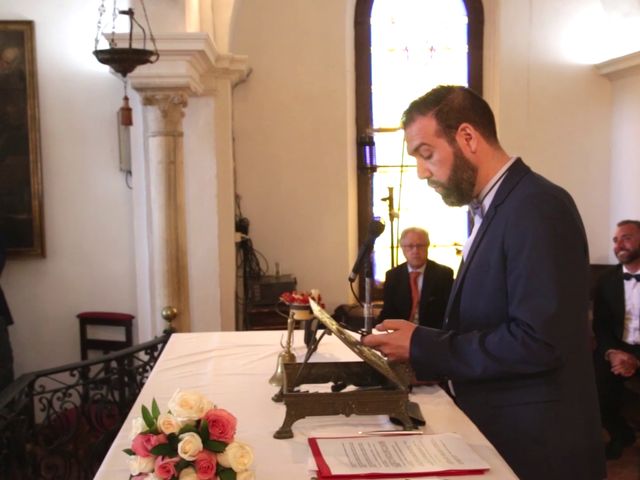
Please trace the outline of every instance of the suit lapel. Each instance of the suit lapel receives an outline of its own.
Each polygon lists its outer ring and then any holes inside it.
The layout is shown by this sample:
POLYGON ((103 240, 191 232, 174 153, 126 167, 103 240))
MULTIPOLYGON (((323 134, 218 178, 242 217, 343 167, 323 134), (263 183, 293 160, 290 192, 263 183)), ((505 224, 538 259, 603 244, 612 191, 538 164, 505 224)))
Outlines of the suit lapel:
POLYGON ((466 257, 462 262, 454 283, 447 307, 445 318, 445 326, 450 329, 454 326, 449 323, 449 317, 453 306, 458 296, 460 288, 464 281, 466 274, 472 263, 476 253, 484 238, 500 207, 506 200, 510 194, 524 176, 532 170, 518 157, 509 168, 492 201, 484 217, 466 257))
POLYGON ((621 340, 623 334, 626 303, 625 302, 625 291, 622 265, 618 264, 616 272, 615 281, 612 285, 612 294, 613 298, 612 304, 615 308, 614 323, 615 332, 621 340))
MULTIPOLYGON (((408 265, 409 264, 405 263, 400 273, 399 284, 399 288, 400 288, 398 301, 400 306, 405 306, 400 309, 404 310, 407 305, 411 306, 411 290, 409 276, 408 265)), ((402 312, 404 316, 409 316, 410 311, 406 311, 406 313, 402 312)))

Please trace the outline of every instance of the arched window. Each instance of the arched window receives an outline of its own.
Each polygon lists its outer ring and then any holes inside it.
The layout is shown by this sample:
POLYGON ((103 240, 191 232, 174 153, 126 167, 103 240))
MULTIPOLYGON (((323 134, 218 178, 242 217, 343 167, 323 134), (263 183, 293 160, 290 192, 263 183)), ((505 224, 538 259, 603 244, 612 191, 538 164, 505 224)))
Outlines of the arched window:
POLYGON ((373 217, 380 217, 388 227, 376 242, 374 252, 374 277, 383 281, 386 270, 405 260, 398 257, 397 239, 401 230, 410 226, 421 226, 429 231, 431 242, 429 258, 457 269, 459 262, 459 251, 467 236, 467 209, 446 207, 438 194, 417 178, 415 160, 406 154, 400 122, 401 114, 411 101, 439 84, 463 84, 482 94, 482 43, 484 16, 481 0, 358 0, 356 4, 355 27, 356 71, 356 119, 358 135, 358 204, 360 240, 366 238, 368 226, 373 217))

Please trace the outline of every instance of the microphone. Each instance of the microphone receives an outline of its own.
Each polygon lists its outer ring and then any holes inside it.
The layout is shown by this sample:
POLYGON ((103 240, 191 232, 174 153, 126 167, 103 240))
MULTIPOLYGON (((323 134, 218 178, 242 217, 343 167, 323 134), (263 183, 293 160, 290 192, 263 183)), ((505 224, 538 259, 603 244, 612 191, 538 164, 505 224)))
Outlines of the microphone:
POLYGON ((384 231, 385 225, 378 220, 373 219, 369 225, 367 238, 361 246, 351 272, 348 278, 350 283, 354 282, 358 275, 358 273, 362 266, 362 264, 365 259, 370 253, 378 236, 384 231))

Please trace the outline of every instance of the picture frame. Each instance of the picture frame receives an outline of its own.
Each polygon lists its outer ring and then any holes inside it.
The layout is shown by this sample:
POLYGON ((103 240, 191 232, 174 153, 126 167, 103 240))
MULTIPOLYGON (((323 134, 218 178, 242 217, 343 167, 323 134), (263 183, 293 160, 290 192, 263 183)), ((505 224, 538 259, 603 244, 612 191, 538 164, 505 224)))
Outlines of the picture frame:
POLYGON ((6 239, 8 256, 45 256, 39 115, 35 47, 34 22, 21 20, 12 21, 0 20, 0 228, 6 239))

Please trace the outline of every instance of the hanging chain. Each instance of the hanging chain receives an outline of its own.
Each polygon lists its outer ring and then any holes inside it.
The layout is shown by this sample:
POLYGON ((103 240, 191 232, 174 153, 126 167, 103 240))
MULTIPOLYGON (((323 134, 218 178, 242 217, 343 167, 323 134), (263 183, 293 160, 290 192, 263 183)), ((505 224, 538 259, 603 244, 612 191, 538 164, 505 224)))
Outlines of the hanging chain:
POLYGON ((156 43, 155 38, 152 31, 150 22, 149 21, 147 12, 144 0, 140 0, 140 2, 142 6, 145 19, 147 26, 149 30, 150 37, 153 45, 155 54, 155 59, 150 63, 154 63, 159 57, 158 51, 156 43))
POLYGON ((112 27, 111 38, 109 42, 111 48, 115 48, 117 45, 115 39, 115 37, 116 21, 119 14, 117 6, 117 0, 113 0, 112 21, 112 27))
POLYGON ((102 18, 106 10, 104 3, 105 3, 105 0, 101 0, 101 3, 98 10, 99 14, 99 16, 97 24, 97 31, 94 46, 94 50, 97 50, 100 36, 102 29, 103 25, 102 24, 102 18))

